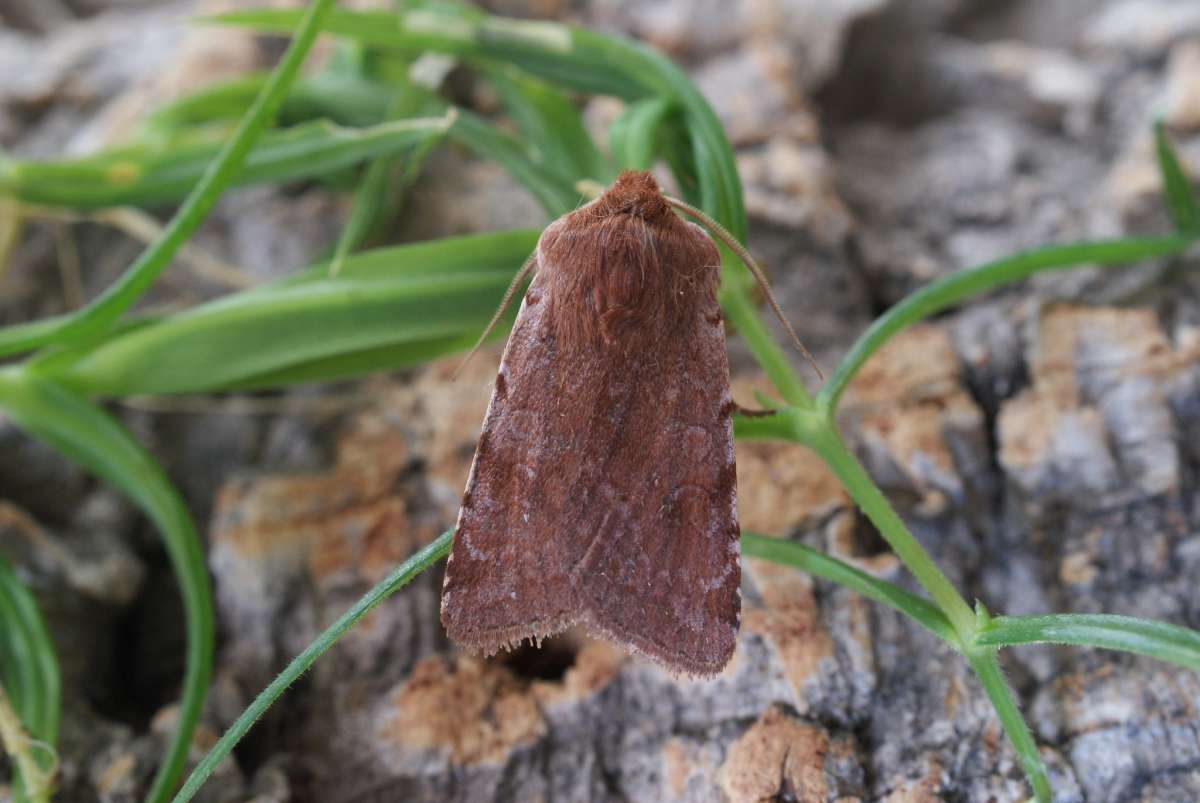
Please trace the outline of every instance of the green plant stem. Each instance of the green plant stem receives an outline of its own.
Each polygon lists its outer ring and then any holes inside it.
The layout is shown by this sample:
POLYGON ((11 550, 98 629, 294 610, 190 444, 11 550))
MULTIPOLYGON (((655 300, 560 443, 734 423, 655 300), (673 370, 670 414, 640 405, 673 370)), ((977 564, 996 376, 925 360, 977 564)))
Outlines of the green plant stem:
POLYGON ((790 411, 797 422, 801 439, 820 455, 913 575, 937 603, 951 624, 958 642, 957 649, 966 656, 995 709, 998 717, 1016 752, 1039 803, 1050 803, 1051 792, 1047 774, 1036 745, 998 666, 994 649, 974 646, 975 635, 980 629, 979 619, 921 545, 912 535, 854 455, 845 446, 831 420, 816 412, 808 413, 790 411))
POLYGON ((1020 711, 997 662, 994 650, 967 652, 968 660, 993 706, 1004 730, 1015 750, 1022 767, 1032 787, 1037 803, 1051 803, 1052 791, 1045 766, 1032 735, 1020 711))
POLYGON ((223 149, 215 159, 164 230, 162 237, 151 245, 119 279, 97 298, 77 312, 0 330, 0 356, 17 353, 55 342, 85 340, 106 330, 141 297, 168 265, 176 253, 201 224, 224 190, 234 179, 258 136, 271 121, 295 79, 301 65, 334 4, 334 0, 313 0, 305 12, 285 55, 223 149))
POLYGON ((453 531, 447 531, 406 560, 359 600, 332 625, 312 642, 255 698, 197 766, 174 798, 172 803, 185 803, 192 798, 217 766, 274 702, 323 654, 362 618, 393 593, 405 585, 427 568, 448 554, 452 543, 453 531))
POLYGON ((740 282, 740 276, 746 271, 731 257, 725 257, 726 251, 722 247, 723 269, 728 277, 727 287, 723 289, 720 299, 725 315, 750 349, 768 377, 785 401, 797 408, 812 409, 814 402, 804 385, 794 371, 786 355, 777 342, 770 334, 743 287, 728 286, 740 282))
POLYGON ((962 644, 970 644, 976 628, 975 613, 908 529, 857 459, 845 445, 832 422, 819 414, 792 411, 800 440, 821 456, 869 519, 874 523, 879 532, 950 621, 962 644))

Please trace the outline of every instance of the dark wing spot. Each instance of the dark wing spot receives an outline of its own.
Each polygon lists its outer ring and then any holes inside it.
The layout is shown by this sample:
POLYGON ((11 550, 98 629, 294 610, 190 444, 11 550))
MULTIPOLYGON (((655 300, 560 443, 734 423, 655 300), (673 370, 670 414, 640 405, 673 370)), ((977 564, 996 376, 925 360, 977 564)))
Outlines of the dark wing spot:
POLYGON ((494 394, 497 399, 504 399, 507 395, 507 382, 504 375, 503 365, 498 373, 495 382, 494 394))

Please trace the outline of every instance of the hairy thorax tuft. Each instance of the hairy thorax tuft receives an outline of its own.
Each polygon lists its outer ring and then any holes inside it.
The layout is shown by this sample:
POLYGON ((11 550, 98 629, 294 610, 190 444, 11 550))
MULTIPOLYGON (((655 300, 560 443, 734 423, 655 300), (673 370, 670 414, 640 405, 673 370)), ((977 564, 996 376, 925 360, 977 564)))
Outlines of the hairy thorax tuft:
POLYGON ((538 270, 552 310, 559 346, 566 349, 653 346, 640 340, 693 319, 699 307, 713 306, 719 278, 719 253, 705 231, 675 215, 650 173, 627 171, 595 201, 555 221, 543 234, 538 244, 538 270))

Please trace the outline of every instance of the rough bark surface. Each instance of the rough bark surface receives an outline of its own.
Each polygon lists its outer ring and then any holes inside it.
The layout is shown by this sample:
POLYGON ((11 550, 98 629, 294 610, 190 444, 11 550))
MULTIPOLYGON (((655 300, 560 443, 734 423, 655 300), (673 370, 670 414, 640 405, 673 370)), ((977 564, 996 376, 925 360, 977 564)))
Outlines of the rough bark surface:
MULTIPOLYGON (((578 21, 652 42, 685 66, 717 109, 736 146, 751 219, 750 245, 766 262, 785 311, 827 369, 879 311, 935 277, 1034 245, 1165 230, 1148 119, 1163 112, 1194 175, 1200 175, 1200 6, 1192 0, 771 0, 566 3, 493 0, 498 12, 578 21)), ((746 561, 743 627, 731 667, 714 681, 685 682, 577 632, 488 661, 454 652, 438 625, 439 566, 384 604, 316 665, 207 784, 203 801, 888 801, 1020 801, 1028 789, 991 709, 965 663, 913 623, 847 591, 782 567, 746 561)), ((1115 612, 1200 627, 1200 288, 1194 259, 1050 274, 971 303, 899 336, 866 367, 843 403, 844 429, 889 498, 963 593, 1002 613, 1115 612)), ((243 397, 118 411, 165 464, 206 534, 221 629, 217 675, 194 755, 200 755, 278 669, 396 563, 453 522, 498 361, 490 350, 452 382, 452 365, 272 397, 273 415, 243 397)), ((137 801, 144 793, 174 719, 183 650, 178 597, 155 533, 122 499, 0 418, 0 548, 37 594, 55 636, 65 676, 61 801, 137 801)), ((267 63, 270 48, 241 32, 186 27, 185 18, 214 3, 0 0, 0 114, 0 146, 24 156, 83 152, 116 140, 152 104, 267 63)), ((1077 649, 1029 646, 1002 657, 1049 766, 1060 803, 1200 800, 1200 683, 1195 674, 1141 658, 1077 649)), ((742 526, 815 545, 895 583, 910 581, 815 456, 773 444, 736 445, 742 526)), ((313 261, 336 236, 347 202, 324 188, 308 186, 230 192, 197 242, 258 281, 313 261)), ((96 293, 127 265, 138 246, 105 228, 32 224, 0 281, 0 322, 54 313, 71 301, 56 265, 65 235, 83 258, 82 291, 96 293)), ((434 157, 396 231, 401 240, 545 221, 500 169, 455 155, 434 157)), ((224 289, 180 264, 154 298, 196 300, 224 289)), ((730 339, 735 399, 750 406, 762 381, 736 337, 730 339)), ((609 120, 613 103, 596 99, 588 119, 609 120)))

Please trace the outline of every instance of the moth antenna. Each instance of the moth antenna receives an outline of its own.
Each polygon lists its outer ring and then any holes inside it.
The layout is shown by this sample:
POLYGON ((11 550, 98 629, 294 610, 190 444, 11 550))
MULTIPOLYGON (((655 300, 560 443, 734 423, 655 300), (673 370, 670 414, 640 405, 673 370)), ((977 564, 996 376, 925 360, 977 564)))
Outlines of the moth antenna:
POLYGON ((525 261, 508 287, 501 303, 481 335, 464 360, 459 364, 452 377, 452 381, 458 377, 466 366, 475 355, 495 328, 498 322, 525 279, 535 266, 537 251, 535 250, 525 261))
POLYGON ((741 261, 753 275, 762 289, 771 307, 796 347, 812 366, 819 378, 823 381, 824 376, 811 353, 803 344, 784 314, 773 294, 764 272, 748 251, 724 226, 701 210, 679 199, 669 196, 664 196, 668 203, 674 208, 697 219, 706 226, 712 234, 738 256, 741 261))

